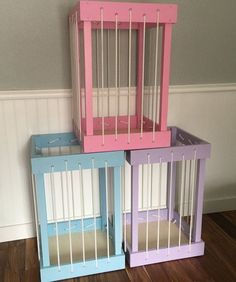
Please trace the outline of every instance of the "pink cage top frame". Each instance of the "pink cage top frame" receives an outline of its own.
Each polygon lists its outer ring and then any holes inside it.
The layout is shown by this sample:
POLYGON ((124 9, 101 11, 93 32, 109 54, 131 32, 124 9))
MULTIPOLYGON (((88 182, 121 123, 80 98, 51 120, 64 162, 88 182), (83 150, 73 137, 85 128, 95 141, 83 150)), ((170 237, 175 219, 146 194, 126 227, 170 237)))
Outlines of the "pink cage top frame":
MULTIPOLYGON (((73 125, 76 136, 80 139, 84 152, 97 152, 102 151, 138 149, 145 148, 166 147, 170 145, 170 132, 167 127, 168 100, 171 44, 172 27, 177 18, 177 6, 172 4, 129 3, 91 1, 85 1, 81 0, 74 8, 69 15, 70 28, 73 100, 73 125), (128 115, 121 115, 115 110, 113 115, 105 116, 103 112, 101 116, 96 117, 94 113, 93 80, 93 69, 94 59, 92 53, 92 29, 99 30, 101 37, 101 49, 102 73, 103 71, 104 58, 103 47, 103 35, 104 29, 114 30, 115 38, 115 98, 119 90, 117 84, 117 55, 118 49, 117 44, 117 38, 118 30, 127 29, 129 36, 129 66, 128 75, 129 75, 127 92, 128 100, 128 115), (161 66, 159 74, 160 78, 160 89, 159 96, 154 97, 153 104, 157 107, 153 111, 153 119, 145 116, 143 107, 144 101, 144 76, 145 54, 145 33, 148 28, 153 28, 157 30, 156 37, 158 41, 159 35, 158 31, 160 26, 162 30, 161 66), (137 56, 136 67, 135 114, 130 114, 131 72, 131 37, 133 29, 137 31, 137 56), (84 73, 84 87, 82 86, 81 77, 81 73, 84 73), (83 49, 83 56, 81 56, 81 49, 83 49)), ((101 85, 102 92, 104 89, 103 72, 102 74, 101 85)), ((156 79, 154 88, 158 89, 156 79)), ((155 61, 159 60, 155 54, 155 61)), ((155 90, 156 96, 159 90, 155 90)))

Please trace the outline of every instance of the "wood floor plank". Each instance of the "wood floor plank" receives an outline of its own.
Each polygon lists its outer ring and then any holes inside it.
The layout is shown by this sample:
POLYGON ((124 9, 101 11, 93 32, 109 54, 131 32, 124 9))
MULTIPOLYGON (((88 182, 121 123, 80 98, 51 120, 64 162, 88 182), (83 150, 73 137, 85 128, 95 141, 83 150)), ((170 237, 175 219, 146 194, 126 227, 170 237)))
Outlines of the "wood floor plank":
POLYGON ((125 270, 118 270, 120 271, 115 271, 111 272, 103 273, 95 275, 91 275, 86 277, 81 277, 79 281, 80 282, 106 282, 110 281, 114 282, 118 282, 123 281, 121 282, 126 282, 130 281, 128 276, 125 270))
POLYGON ((130 281, 134 282, 137 281, 152 281, 149 275, 144 266, 134 268, 130 268, 128 265, 126 268, 126 271, 130 281))
POLYGON ((4 272, 7 264, 8 250, 8 243, 9 242, 0 244, 0 281, 3 281, 4 277, 4 272))
POLYGON ((4 280, 2 281, 7 282, 19 282, 23 281, 22 276, 23 278, 23 272, 21 276, 19 272, 15 272, 10 269, 5 269, 4 274, 4 280))
POLYGON ((227 217, 220 213, 214 213, 209 215, 209 217, 217 224, 221 227, 221 229, 225 232, 235 240, 236 240, 236 225, 234 225, 231 221, 227 219, 227 217))
POLYGON ((235 241, 222 230, 218 226, 211 218, 210 216, 206 215, 203 219, 203 239, 206 244, 205 251, 205 255, 199 259, 203 269, 208 272, 210 276, 216 281, 236 281, 236 246, 235 241))
POLYGON ((6 265, 5 272, 10 275, 14 273, 16 273, 21 278, 25 270, 25 240, 17 240, 19 241, 15 241, 9 242, 8 247, 7 261, 6 265))
POLYGON ((25 270, 24 274, 23 275, 23 280, 21 281, 28 282, 40 282, 40 274, 38 266, 37 268, 32 268, 25 270))
POLYGON ((150 276, 152 281, 157 281, 154 279, 158 279, 158 281, 192 281, 190 276, 181 265, 180 261, 171 261, 173 262, 168 262, 157 264, 149 265, 145 267, 150 276))
POLYGON ((235 226, 236 226, 236 212, 234 211, 228 211, 220 213, 226 218, 235 226))
POLYGON ((25 241, 25 270, 36 269, 34 268, 39 268, 38 256, 37 249, 37 242, 35 238, 30 238, 25 241))

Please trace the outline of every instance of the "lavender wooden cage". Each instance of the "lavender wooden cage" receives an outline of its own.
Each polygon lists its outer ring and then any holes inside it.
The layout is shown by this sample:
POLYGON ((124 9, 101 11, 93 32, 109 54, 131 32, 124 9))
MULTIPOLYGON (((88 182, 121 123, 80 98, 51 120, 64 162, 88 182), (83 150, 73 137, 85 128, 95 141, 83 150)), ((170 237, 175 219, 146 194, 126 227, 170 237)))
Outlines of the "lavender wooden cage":
POLYGON ((32 136, 31 143, 31 162, 33 182, 34 201, 36 220, 36 226, 41 278, 42 282, 53 281, 121 269, 125 267, 125 258, 122 247, 121 203, 120 172, 124 162, 124 151, 81 154, 81 147, 73 133, 61 133, 32 136))
POLYGON ((129 151, 127 154, 127 159, 131 166, 131 213, 124 213, 124 247, 131 267, 202 255, 204 252, 204 243, 201 239, 201 232, 203 205, 205 163, 210 154, 210 144, 178 128, 172 128, 172 145, 168 148, 163 148, 129 151), (146 189, 143 188, 143 166, 146 166, 147 177, 146 182, 146 189), (155 169, 159 171, 158 175, 159 181, 153 183, 153 178, 154 166, 158 166, 155 169), (153 196, 156 192, 157 205, 153 208, 153 196), (146 197, 146 204, 140 204, 140 198, 146 197), (166 193, 164 203, 161 197, 163 197, 163 188, 166 193))
POLYGON ((170 146, 170 132, 167 127, 168 95, 171 41, 172 27, 177 17, 177 6, 172 4, 128 3, 93 1, 81 1, 74 8, 69 16, 70 30, 73 102, 73 116, 74 130, 77 136, 82 143, 85 152, 105 151, 160 147, 170 146), (149 30, 153 31, 153 42, 148 42, 149 30), (146 51, 147 46, 153 47, 146 51), (128 41, 128 45, 124 45, 128 41))

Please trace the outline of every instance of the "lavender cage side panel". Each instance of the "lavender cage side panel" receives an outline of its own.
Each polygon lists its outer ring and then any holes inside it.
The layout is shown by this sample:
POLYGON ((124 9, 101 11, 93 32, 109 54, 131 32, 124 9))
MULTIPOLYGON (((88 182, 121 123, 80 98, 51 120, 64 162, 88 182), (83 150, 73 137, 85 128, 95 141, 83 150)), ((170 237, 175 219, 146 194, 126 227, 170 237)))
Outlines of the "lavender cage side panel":
MULTIPOLYGON (((132 241, 127 243, 127 256, 131 266, 135 266, 140 265, 140 260, 145 264, 171 260, 171 257, 161 258, 155 255, 151 260, 147 259, 153 251, 160 252, 166 251, 170 253, 172 248, 178 248, 181 253, 174 258, 183 258, 204 254, 204 243, 199 250, 196 244, 201 242, 201 234, 204 184, 205 178, 205 160, 210 157, 210 144, 177 127, 172 127, 172 146, 168 148, 162 148, 143 150, 136 150, 127 152, 126 158, 130 165, 140 166, 150 164, 151 166, 155 164, 166 163, 168 167, 166 175, 167 179, 166 190, 166 209, 163 209, 158 220, 158 208, 138 212, 137 221, 132 221, 132 207, 131 210, 131 215, 126 222, 128 227, 131 222, 131 238, 138 240, 138 249, 134 250, 132 241), (150 236, 145 230, 145 226, 151 229, 151 224, 157 224, 156 237, 163 241, 159 248, 153 246, 150 236), (185 245, 197 251, 185 253, 185 245), (166 229, 165 234, 160 235, 160 229, 160 225, 163 230, 166 229), (172 237, 174 232, 177 238, 172 237), (147 213, 151 215, 148 218, 147 213), (146 224, 144 219, 146 215, 146 224), (146 245, 146 249, 142 246, 146 245), (154 218, 156 216, 156 223, 154 218), (157 225, 161 222, 159 227, 157 225), (160 239, 161 236, 165 238, 160 239), (140 231, 141 227, 143 231, 140 231)), ((139 194, 139 189, 136 184, 136 187, 132 187, 133 194, 139 194)), ((131 198, 132 206, 138 206, 134 203, 138 197, 131 198)), ((160 187, 155 187, 155 189, 160 189, 160 187)))

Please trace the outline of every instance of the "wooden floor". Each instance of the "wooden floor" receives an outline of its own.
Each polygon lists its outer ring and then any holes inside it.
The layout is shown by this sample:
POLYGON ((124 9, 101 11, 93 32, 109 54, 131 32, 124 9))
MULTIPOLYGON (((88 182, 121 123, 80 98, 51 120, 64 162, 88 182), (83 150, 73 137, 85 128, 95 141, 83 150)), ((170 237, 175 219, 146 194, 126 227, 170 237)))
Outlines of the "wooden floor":
MULTIPOLYGON (((203 239, 206 244, 205 255, 197 258, 187 259, 135 268, 132 269, 127 266, 125 270, 85 277, 78 279, 65 280, 68 282, 103 281, 113 282, 120 281, 182 281, 216 281, 225 282, 236 281, 236 211, 227 212, 204 215, 203 222, 203 239)), ((39 269, 37 260, 36 245, 35 239, 29 239, 4 243, 0 244, 0 281, 9 282, 16 282, 20 281, 31 282, 35 282, 39 281, 39 269)))

